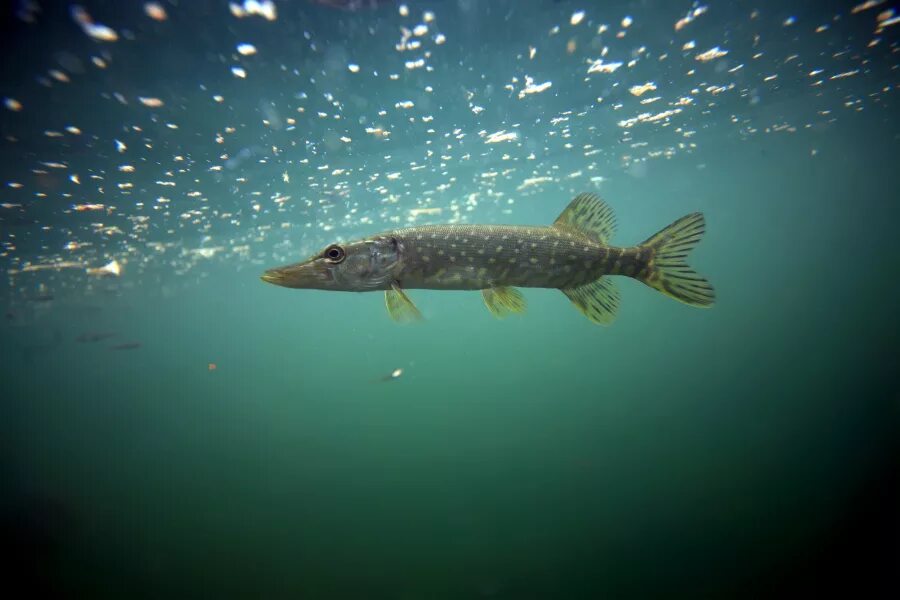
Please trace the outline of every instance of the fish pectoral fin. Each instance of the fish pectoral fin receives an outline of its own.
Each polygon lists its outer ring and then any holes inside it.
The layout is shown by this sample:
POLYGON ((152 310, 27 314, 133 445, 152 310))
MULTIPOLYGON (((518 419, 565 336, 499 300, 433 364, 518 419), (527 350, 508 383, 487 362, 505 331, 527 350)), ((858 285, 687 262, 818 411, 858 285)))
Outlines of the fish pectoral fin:
POLYGON ((514 287, 505 286, 483 289, 482 293, 485 304, 491 313, 498 318, 503 318, 512 314, 520 314, 525 312, 526 308, 526 302, 524 297, 520 291, 514 287))
POLYGON ((399 285, 395 282, 392 282, 390 290, 385 290, 385 304, 390 317, 396 322, 405 323, 423 320, 422 315, 415 305, 399 285))
POLYGON ((573 288, 560 289, 580 311, 592 322, 603 325, 608 325, 614 320, 619 301, 619 294, 613 282, 608 277, 602 277, 592 282, 573 288))

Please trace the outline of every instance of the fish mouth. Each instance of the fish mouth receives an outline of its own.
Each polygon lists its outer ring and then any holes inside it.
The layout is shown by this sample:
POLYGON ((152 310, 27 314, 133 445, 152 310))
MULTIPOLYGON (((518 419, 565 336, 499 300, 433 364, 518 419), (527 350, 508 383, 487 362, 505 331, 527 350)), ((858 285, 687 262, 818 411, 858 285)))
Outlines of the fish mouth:
POLYGON ((329 271, 313 261, 309 261, 301 263, 268 269, 259 277, 262 281, 283 287, 298 289, 329 289, 332 281, 329 271))
POLYGON ((283 285, 284 277, 283 273, 277 269, 269 269, 263 273, 260 277, 261 280, 267 283, 278 285, 283 285))

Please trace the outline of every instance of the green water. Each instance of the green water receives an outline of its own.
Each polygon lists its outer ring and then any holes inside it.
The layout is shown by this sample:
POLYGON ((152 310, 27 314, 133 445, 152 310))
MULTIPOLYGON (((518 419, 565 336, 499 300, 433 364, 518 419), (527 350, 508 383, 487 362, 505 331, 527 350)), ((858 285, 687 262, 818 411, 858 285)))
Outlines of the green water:
MULTIPOLYGON (((262 128, 252 78, 226 98, 228 118, 184 110, 172 137, 142 132, 155 145, 139 158, 118 155, 110 140, 127 135, 83 104, 70 111, 98 129, 84 156, 65 145, 55 159, 81 162, 81 188, 32 185, 28 169, 50 157, 41 135, 20 122, 30 104, 22 66, 8 67, 0 96, 19 96, 27 109, 3 114, 4 133, 21 138, 0 147, 3 181, 23 181, 25 189, 3 188, 0 201, 23 204, 36 223, 3 221, 8 271, 56 258, 68 237, 93 241, 83 254, 94 266, 125 255, 122 277, 99 281, 68 269, 10 274, 2 339, 2 521, 5 544, 16 552, 7 576, 53 596, 127 598, 541 598, 766 597, 831 591, 890 598, 898 564, 898 388, 896 379, 900 253, 897 248, 897 36, 889 27, 873 50, 865 50, 877 8, 850 22, 850 4, 799 3, 794 12, 765 14, 773 54, 824 57, 846 45, 872 55, 866 72, 818 88, 795 82, 752 103, 736 95, 690 117, 697 147, 635 162, 624 157, 672 147, 672 129, 641 123, 630 134, 615 123, 644 109, 629 94, 615 95, 572 126, 573 150, 552 136, 525 143, 562 109, 582 110, 583 60, 565 53, 566 31, 541 75, 561 79, 567 65, 578 74, 541 95, 490 100, 483 122, 468 122, 464 94, 433 101, 434 129, 494 132, 522 121, 521 145, 471 145, 474 159, 435 165, 424 132, 391 115, 395 138, 384 149, 358 131, 361 150, 312 152, 262 128), (426 321, 409 327, 390 322, 381 295, 288 290, 260 282, 261 271, 330 243, 390 228, 427 193, 439 207, 481 194, 466 222, 549 224, 576 192, 597 190, 617 213, 617 243, 632 245, 688 212, 704 211, 708 232, 689 260, 716 288, 717 304, 707 311, 682 305, 636 282, 618 278, 622 304, 612 327, 593 326, 556 290, 526 290, 528 314, 495 321, 475 292, 411 291, 426 321), (260 156, 217 179, 215 133, 230 124, 244 128, 235 136, 262 136, 260 156), (206 216, 197 227, 179 225, 180 192, 197 188, 222 210, 243 211, 239 226, 206 216), (88 172, 104 172, 111 186, 118 164, 138 164, 133 193, 115 200, 84 190, 88 172), (325 176, 301 159, 349 170, 349 190, 332 209, 317 207, 325 176), (366 178, 396 170, 404 173, 393 188, 399 207, 381 203, 366 178), (176 192, 155 187, 179 151, 191 153, 176 192), (582 153, 584 142, 603 148, 598 183, 566 176, 597 160, 582 153), (92 200, 117 205, 117 211, 80 220, 67 207, 92 200), (163 194, 179 206, 169 218, 130 207, 163 194), (294 195, 285 213, 247 207, 275 191, 294 195), (246 244, 250 255, 223 250, 209 260, 194 259, 182 249, 246 244), (822 43, 810 31, 837 13, 847 26, 822 43), (559 173, 557 180, 517 194, 517 185, 533 174, 559 173), (92 221, 121 224, 123 236, 92 234, 92 221), (157 227, 131 231, 133 214, 150 214, 157 227), (373 221, 343 220, 348 199, 373 221), (83 332, 115 332, 96 344, 74 341, 83 332), (779 23, 793 13, 805 30, 796 37, 779 23), (748 134, 730 121, 736 113, 759 131, 748 134), (519 169, 488 184, 482 172, 519 169), (863 110, 841 106, 850 97, 867 99, 863 110), (53 291, 51 302, 27 301, 41 290, 53 291), (175 244, 164 253, 149 250, 152 240, 175 244), (334 218, 332 231, 303 225, 334 218), (140 348, 114 351, 111 346, 133 340, 140 348), (795 131, 764 131, 785 122, 795 131), (456 187, 434 192, 453 176, 456 187), (381 381, 399 367, 403 377, 381 381)), ((236 21, 214 2, 190 9, 166 4, 170 20, 109 47, 111 53, 150 52, 149 32, 172 44, 165 52, 203 63, 229 86, 228 62, 209 56, 209 32, 255 42, 265 56, 265 33, 281 54, 257 70, 274 81, 307 27, 320 47, 297 61, 313 74, 338 49, 352 57, 377 50, 393 60, 401 22, 416 24, 423 7, 409 2, 412 20, 402 21, 394 4, 357 12, 280 5, 277 23, 236 21), (194 42, 186 33, 205 10, 211 15, 194 42)), ((502 90, 502 52, 523 53, 581 8, 593 27, 633 15, 639 43, 669 45, 674 21, 685 12, 621 3, 603 9, 564 3, 465 3, 431 4, 451 47, 462 37, 469 45, 434 73, 435 86, 473 85, 478 68, 502 90), (503 34, 486 35, 491 22, 504 23, 503 34)), ((75 95, 128 90, 190 107, 210 98, 157 64, 158 78, 127 70, 72 85, 75 95)), ((711 6, 686 36, 721 44, 751 37, 750 7, 711 6)), ((10 16, 16 45, 83 35, 66 15, 49 9, 41 28, 26 34, 10 16)), ((87 8, 120 27, 139 19, 98 3, 87 8)), ((422 87, 402 76, 385 107, 422 87)), ((343 66, 318 77, 350 95, 343 66)), ((615 74, 624 87, 647 80, 654 63, 642 75, 615 74)), ((267 96, 284 100, 303 86, 285 83, 267 96)), ((310 117, 307 136, 332 128, 310 117)), ((660 93, 680 78, 659 72, 660 93)), ((130 104, 134 123, 155 123, 130 104)), ((356 104, 343 120, 374 109, 356 104)))

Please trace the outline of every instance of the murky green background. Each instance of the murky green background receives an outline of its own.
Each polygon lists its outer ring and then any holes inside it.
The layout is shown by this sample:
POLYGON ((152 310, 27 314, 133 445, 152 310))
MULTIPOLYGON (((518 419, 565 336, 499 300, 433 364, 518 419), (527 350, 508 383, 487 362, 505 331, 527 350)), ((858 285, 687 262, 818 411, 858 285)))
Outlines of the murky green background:
MULTIPOLYGON (((152 237, 107 242, 108 257, 132 244, 130 267, 108 288, 62 271, 10 275, 3 347, 0 458, 4 543, 15 550, 9 575, 59 597, 453 598, 750 597, 830 590, 889 596, 898 559, 898 389, 896 380, 900 252, 897 247, 897 118, 889 107, 897 82, 895 57, 867 80, 892 91, 860 112, 840 107, 847 94, 798 88, 741 109, 757 125, 784 120, 797 130, 741 135, 727 124, 732 111, 720 107, 705 121, 695 113, 698 148, 626 168, 612 158, 598 190, 618 214, 617 242, 634 244, 687 212, 704 211, 708 230, 690 262, 716 286, 717 306, 695 310, 623 278, 618 319, 609 329, 589 324, 557 290, 525 290, 530 308, 525 316, 494 321, 475 293, 411 291, 427 321, 402 327, 388 320, 381 295, 291 291, 259 282, 261 269, 328 243, 392 227, 387 221, 303 232, 303 244, 281 254, 272 237, 253 246, 251 260, 231 256, 182 269, 185 259, 176 250, 136 267, 152 237), (810 103, 831 101, 837 120, 810 114, 810 103), (101 343, 77 343, 75 337, 87 331, 117 333, 101 343), (51 302, 26 301, 43 281, 56 296, 51 302), (141 348, 116 351, 109 346, 130 340, 141 348), (379 381, 397 367, 405 370, 397 381, 379 381)), ((358 41, 391 54, 398 9, 390 4, 371 13, 302 6, 321 45, 357 51, 349 32, 377 19, 391 34, 358 41)), ((501 40, 472 38, 468 66, 491 69, 475 59, 508 43, 525 52, 532 40, 515 36, 516 27, 544 32, 583 6, 562 2, 505 4, 501 40)), ((492 203, 464 215, 471 222, 550 223, 577 191, 596 188, 585 180, 563 178, 517 200, 509 215, 492 203)), ((172 52, 215 67, 172 14, 208 10, 225 36, 240 29, 223 4, 189 9, 169 5, 172 52)), ((52 198, 33 208, 39 223, 1 223, 31 253, 44 240, 58 251, 61 214, 46 209, 52 198)), ((181 114, 178 146, 212 158, 220 151, 210 137, 192 136, 209 114, 181 114)), ((671 13, 624 3, 609 8, 608 23, 632 13, 637 21, 672 36, 671 13)), ((467 27, 461 16, 485 7, 432 3, 451 46, 467 27)), ((135 195, 152 201, 163 158, 138 166, 135 195)), ((560 148, 542 160, 564 175, 586 167, 582 152, 560 148)), ((28 178, 9 166, 33 160, 21 145, 0 146, 4 181, 28 178)), ((545 93, 507 123, 566 107, 566 95, 545 93)), ((122 161, 108 141, 87 148, 83 164, 112 169, 122 161)), ((850 7, 800 3, 795 11, 806 28, 850 7)), ((62 11, 59 24, 23 33, 21 23, 8 23, 21 36, 82 36, 62 11)), ((367 148, 337 158, 342 166, 374 171, 380 150, 367 148)), ((736 37, 752 7, 711 6, 736 37)), ((232 114, 256 105, 258 89, 249 79, 228 101, 232 114)), ((115 86, 81 84, 84 95, 148 84, 126 69, 115 86)), ((478 164, 447 165, 461 178, 506 164, 493 154, 478 164)), ((281 168, 245 163, 233 176, 278 180, 281 168)), ((616 154, 621 132, 607 129, 583 138, 616 154)), ((428 169, 402 176, 424 188, 444 179, 428 169)), ((298 173, 285 188, 297 197, 316 193, 298 173)), ((712 39, 723 32, 701 18, 690 26, 712 39)), ((199 234, 180 230, 168 238, 197 248, 199 234)), ((226 184, 199 180, 212 205, 226 184)), ((226 244, 267 218, 215 236, 226 244)), ((317 218, 290 211, 270 218, 271 223, 317 218)), ((90 10, 116 23, 116 11, 99 2, 90 10)), ((17 84, 20 66, 7 67, 5 86, 17 84)), ((289 27, 292 13, 282 5, 277 27, 289 27)), ((528 168, 523 168, 505 188, 511 197, 528 168)), ((788 33, 772 29, 773 43, 791 44, 788 33)), ((448 68, 432 76, 446 85, 457 71, 448 68)), ((101 118, 87 103, 70 114, 101 118)), ((0 200, 16 202, 25 196, 5 188, 0 200)), ((896 32, 884 31, 882 43, 897 48, 896 32)), ((455 97, 446 110, 469 112, 455 97)), ((247 201, 237 190, 222 205, 247 201)), ((16 128, 8 111, 2 121, 8 133, 16 128)), ((478 189, 464 184, 449 199, 478 189)), ((355 191, 363 210, 372 197, 355 191)), ((17 256, 4 269, 22 268, 17 256)))

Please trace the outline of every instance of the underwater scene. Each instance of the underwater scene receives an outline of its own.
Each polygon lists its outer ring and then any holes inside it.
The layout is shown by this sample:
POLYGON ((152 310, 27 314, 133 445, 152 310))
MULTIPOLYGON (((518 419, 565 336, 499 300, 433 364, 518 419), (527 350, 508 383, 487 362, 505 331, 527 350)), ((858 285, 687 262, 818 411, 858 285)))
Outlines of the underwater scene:
POLYGON ((0 8, 0 423, 0 529, 5 587, 39 598, 498 599, 854 597, 900 598, 900 318, 900 6, 891 1, 557 0, 16 0, 0 8))

